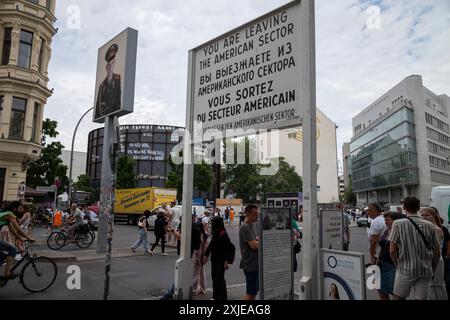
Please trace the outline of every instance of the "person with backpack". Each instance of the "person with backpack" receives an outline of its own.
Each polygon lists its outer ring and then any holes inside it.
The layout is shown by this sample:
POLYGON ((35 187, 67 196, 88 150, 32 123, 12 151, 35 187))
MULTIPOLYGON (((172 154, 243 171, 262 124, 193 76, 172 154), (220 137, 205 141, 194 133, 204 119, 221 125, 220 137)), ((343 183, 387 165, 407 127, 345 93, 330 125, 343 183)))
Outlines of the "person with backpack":
POLYGON ((139 218, 138 225, 139 229, 138 230, 140 238, 132 245, 131 250, 134 253, 136 253, 136 249, 142 244, 146 253, 151 254, 151 252, 148 248, 148 241, 147 236, 148 224, 147 220, 150 214, 150 212, 149 211, 145 211, 143 216, 139 218))
POLYGON ((212 239, 205 253, 204 260, 204 265, 211 255, 211 273, 213 284, 213 300, 223 301, 227 300, 227 291, 225 277, 225 271, 229 270, 229 265, 234 264, 235 248, 226 231, 223 219, 220 217, 213 217, 211 228, 212 239))
POLYGON ((206 290, 205 281, 206 280, 204 268, 204 258, 208 237, 205 231, 205 227, 201 218, 194 217, 192 238, 193 244, 193 252, 194 270, 193 287, 194 295, 202 295, 206 294, 206 290))
POLYGON ((154 254, 154 250, 159 243, 160 241, 161 243, 161 256, 167 256, 167 253, 165 253, 165 245, 166 225, 167 223, 165 217, 165 212, 160 212, 157 217, 156 221, 155 222, 155 228, 154 232, 155 236, 155 241, 150 251, 151 256, 152 255, 154 254))

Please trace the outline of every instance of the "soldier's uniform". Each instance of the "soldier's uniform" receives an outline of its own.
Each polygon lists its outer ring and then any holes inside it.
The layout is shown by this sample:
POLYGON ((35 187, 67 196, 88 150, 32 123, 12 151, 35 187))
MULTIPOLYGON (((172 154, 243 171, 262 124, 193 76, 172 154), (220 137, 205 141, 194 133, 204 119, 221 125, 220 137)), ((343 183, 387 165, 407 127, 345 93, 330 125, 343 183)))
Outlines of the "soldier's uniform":
MULTIPOLYGON (((96 118, 104 116, 113 112, 121 109, 121 76, 118 74, 113 74, 110 82, 107 78, 100 84, 97 97, 96 106, 96 118)), ((105 60, 109 63, 111 60, 115 59, 118 49, 118 44, 113 44, 108 50, 105 56, 105 60)))

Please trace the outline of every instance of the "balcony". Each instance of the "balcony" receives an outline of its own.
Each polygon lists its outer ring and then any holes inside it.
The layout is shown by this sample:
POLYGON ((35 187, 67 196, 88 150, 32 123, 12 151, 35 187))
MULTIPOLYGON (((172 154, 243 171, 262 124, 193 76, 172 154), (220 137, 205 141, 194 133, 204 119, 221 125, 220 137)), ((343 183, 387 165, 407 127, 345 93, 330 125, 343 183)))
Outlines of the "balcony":
POLYGON ((13 162, 22 161, 26 159, 34 160, 39 158, 43 147, 38 144, 21 140, 7 139, 0 137, 0 158, 4 161, 9 161, 13 162))
POLYGON ((2 0, 3 4, 0 4, 0 9, 2 9, 2 12, 6 17, 8 14, 21 15, 25 18, 29 18, 34 20, 39 19, 37 20, 40 24, 44 20, 45 25, 52 30, 55 34, 57 30, 53 27, 57 19, 53 13, 44 6, 32 3, 32 2, 24 0, 2 0))

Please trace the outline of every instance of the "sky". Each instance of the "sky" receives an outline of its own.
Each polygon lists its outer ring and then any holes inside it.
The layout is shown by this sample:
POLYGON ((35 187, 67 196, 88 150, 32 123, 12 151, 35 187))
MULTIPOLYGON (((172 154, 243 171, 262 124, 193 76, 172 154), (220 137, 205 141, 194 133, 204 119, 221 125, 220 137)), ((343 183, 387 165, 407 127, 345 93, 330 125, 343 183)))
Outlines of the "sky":
MULTIPOLYGON (((134 113, 121 118, 120 124, 144 124, 185 125, 188 51, 220 35, 288 2, 284 0, 111 0, 58 0, 56 12, 58 32, 52 43, 52 58, 49 71, 49 89, 54 88, 54 94, 48 101, 45 111, 45 117, 58 121, 61 142, 70 150, 73 131, 82 114, 94 104, 97 49, 128 26, 139 30, 138 51, 134 113)), ((424 85, 437 94, 450 94, 450 0, 316 0, 316 33, 317 105, 338 127, 338 155, 342 158, 341 145, 352 138, 352 118, 403 79, 412 74, 423 75, 424 85)), ((80 125, 74 150, 86 152, 88 132, 101 126, 93 123, 91 114, 80 125)))

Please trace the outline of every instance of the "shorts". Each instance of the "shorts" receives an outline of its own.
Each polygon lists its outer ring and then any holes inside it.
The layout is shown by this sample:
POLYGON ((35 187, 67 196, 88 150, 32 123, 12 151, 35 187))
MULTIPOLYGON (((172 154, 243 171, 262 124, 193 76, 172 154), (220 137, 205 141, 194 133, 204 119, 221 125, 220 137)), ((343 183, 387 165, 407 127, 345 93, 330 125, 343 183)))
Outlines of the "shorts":
POLYGON ((258 292, 259 292, 259 273, 258 271, 254 271, 250 272, 244 271, 246 279, 246 291, 247 295, 253 296, 257 296, 258 292))
POLYGON ((394 285, 395 281, 396 269, 394 265, 387 263, 383 263, 380 268, 381 270, 381 287, 378 291, 382 294, 389 294, 393 295, 394 293, 394 285))
POLYGON ((18 253, 17 249, 15 247, 4 241, 0 240, 0 265, 4 263, 5 258, 9 256, 11 257, 15 257, 18 253))
POLYGON ((409 298, 412 288, 414 288, 414 300, 428 300, 428 294, 430 287, 431 278, 415 278, 404 275, 397 271, 395 277, 394 290, 394 294, 402 298, 409 298))

